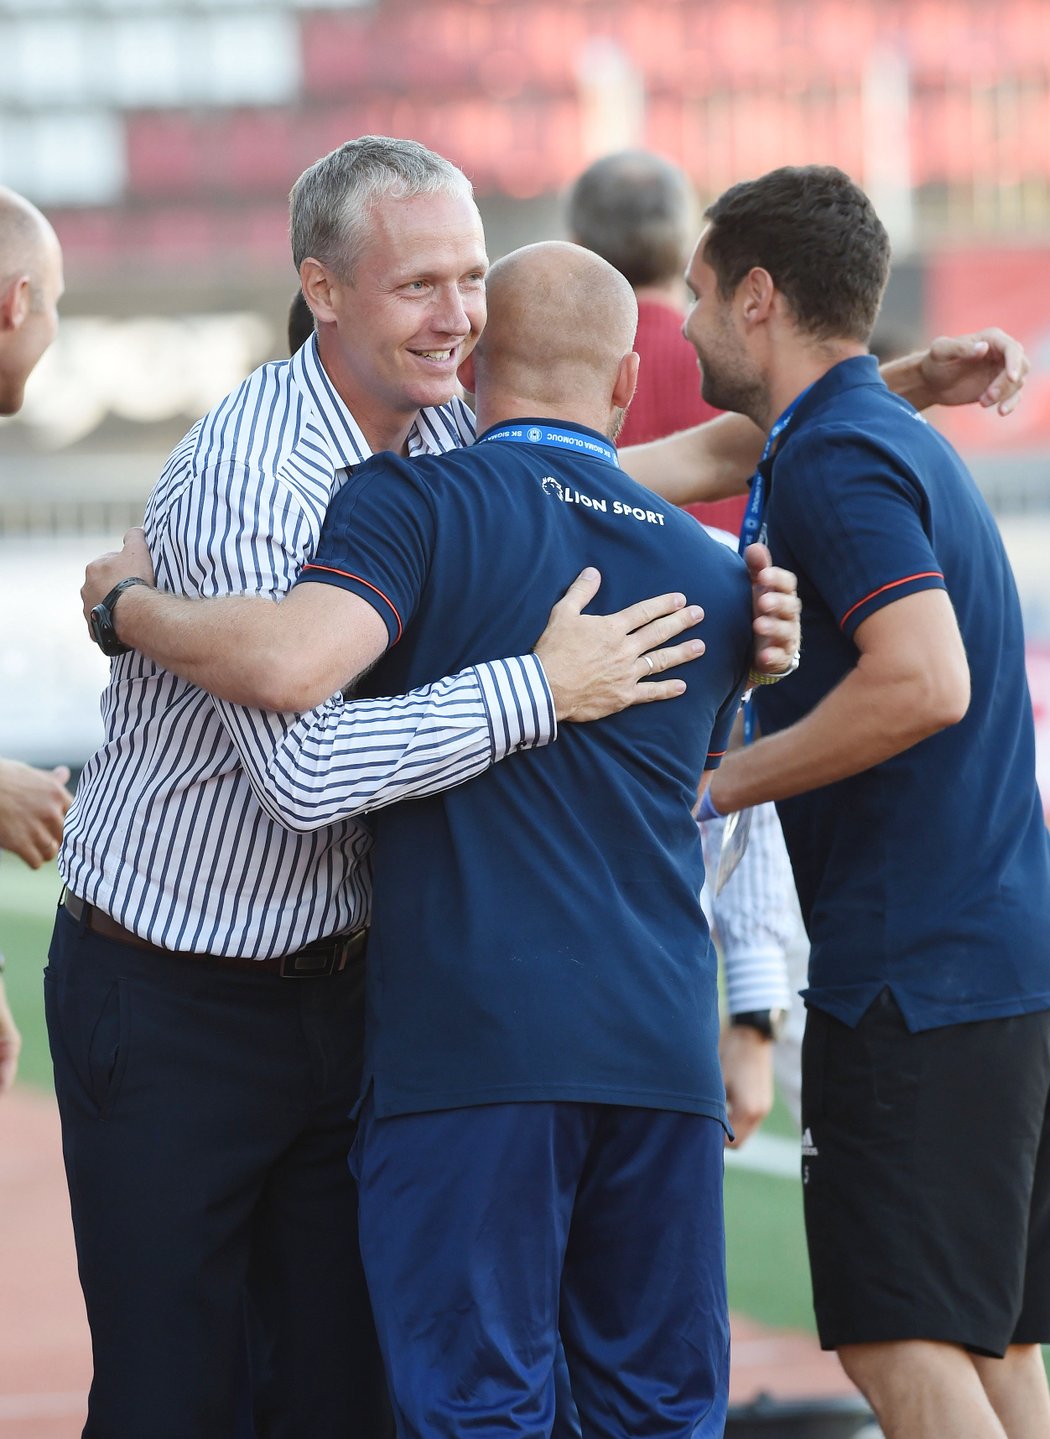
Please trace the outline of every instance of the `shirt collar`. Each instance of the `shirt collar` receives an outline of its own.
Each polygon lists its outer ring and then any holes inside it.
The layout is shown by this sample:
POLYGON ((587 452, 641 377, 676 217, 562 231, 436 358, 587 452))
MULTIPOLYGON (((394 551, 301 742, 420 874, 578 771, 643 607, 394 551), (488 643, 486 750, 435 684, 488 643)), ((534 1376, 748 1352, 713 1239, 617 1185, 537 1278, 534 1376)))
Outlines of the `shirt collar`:
POLYGON ((796 431, 812 415, 830 401, 848 390, 870 386, 885 386, 879 371, 877 359, 872 354, 851 357, 839 362, 811 385, 809 389, 800 399, 790 427, 783 438, 796 431))

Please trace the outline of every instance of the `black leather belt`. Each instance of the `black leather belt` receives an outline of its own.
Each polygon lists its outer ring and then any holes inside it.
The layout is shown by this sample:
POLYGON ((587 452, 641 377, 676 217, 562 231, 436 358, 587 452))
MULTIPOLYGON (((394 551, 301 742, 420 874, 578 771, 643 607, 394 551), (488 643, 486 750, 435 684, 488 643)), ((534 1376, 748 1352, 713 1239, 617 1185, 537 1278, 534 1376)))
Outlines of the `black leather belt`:
POLYGON ((62 905, 77 924, 83 921, 90 931, 123 944, 190 962, 203 962, 217 967, 244 972, 270 974, 293 979, 323 978, 341 972, 353 961, 364 956, 367 938, 367 927, 311 944, 291 954, 265 959, 256 959, 171 951, 153 944, 120 925, 103 911, 67 890, 63 892, 62 905))

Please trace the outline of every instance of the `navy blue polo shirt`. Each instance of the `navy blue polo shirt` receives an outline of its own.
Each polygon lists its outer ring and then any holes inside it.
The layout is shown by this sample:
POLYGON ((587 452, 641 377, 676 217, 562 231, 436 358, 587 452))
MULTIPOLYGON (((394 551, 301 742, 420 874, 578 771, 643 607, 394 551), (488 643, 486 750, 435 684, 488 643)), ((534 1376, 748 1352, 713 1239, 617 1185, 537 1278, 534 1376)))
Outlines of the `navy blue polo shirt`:
POLYGON ((901 597, 931 588, 946 588, 955 609, 971 672, 972 698, 964 720, 866 772, 778 805, 812 944, 807 1002, 855 1025, 882 987, 889 985, 911 1030, 1050 1008, 1050 849, 1035 777, 1034 724, 1025 671, 1021 615, 1015 585, 995 521, 963 463, 943 437, 881 382, 874 358, 864 356, 839 363, 804 394, 769 467, 768 536, 775 561, 796 571, 803 608, 803 663, 791 681, 760 692, 759 713, 764 733, 779 731, 811 710, 858 660, 853 634, 865 618, 901 597))
POLYGON ((751 599, 746 567, 688 517, 637 484, 618 468, 613 447, 587 428, 525 421, 513 425, 518 438, 482 438, 475 446, 437 458, 378 455, 359 469, 332 502, 318 552, 301 581, 341 584, 372 604, 386 622, 392 647, 361 687, 369 694, 397 694, 483 660, 528 651, 545 627, 552 604, 587 563, 604 577, 592 613, 610 613, 647 595, 678 589, 704 608, 705 656, 681 670, 689 689, 680 699, 636 707, 595 723, 562 725, 556 745, 518 753, 455 790, 385 809, 377 816, 373 926, 369 948, 369 1057, 366 1070, 379 1116, 495 1102, 561 1099, 674 1109, 726 1119, 717 1053, 718 1019, 715 958, 698 900, 704 865, 691 811, 700 774, 724 752, 751 655, 751 599))

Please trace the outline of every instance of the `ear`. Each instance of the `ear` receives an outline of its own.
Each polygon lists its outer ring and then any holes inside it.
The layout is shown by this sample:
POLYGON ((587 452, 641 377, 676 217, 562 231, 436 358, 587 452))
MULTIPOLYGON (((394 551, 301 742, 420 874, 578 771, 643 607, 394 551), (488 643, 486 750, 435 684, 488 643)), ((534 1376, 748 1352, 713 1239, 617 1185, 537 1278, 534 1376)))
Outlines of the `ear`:
POLYGON ((302 262, 299 272, 302 290, 308 305, 319 323, 331 323, 336 319, 333 303, 333 293, 339 283, 328 267, 315 258, 309 257, 302 262))
POLYGON ((476 379, 473 352, 458 366, 457 375, 460 383, 465 391, 471 394, 476 394, 476 379))
POLYGON ((0 329, 7 331, 20 328, 29 313, 31 306, 30 279, 28 275, 22 275, 11 279, 0 294, 0 329))
POLYGON ((777 293, 776 287, 768 271, 760 267, 753 267, 741 282, 738 292, 742 305, 741 313, 745 321, 750 324, 757 324, 766 321, 772 313, 775 304, 777 293))
POLYGON ((633 398, 637 383, 640 360, 639 355, 633 351, 621 357, 611 398, 612 406, 621 409, 626 409, 633 398))

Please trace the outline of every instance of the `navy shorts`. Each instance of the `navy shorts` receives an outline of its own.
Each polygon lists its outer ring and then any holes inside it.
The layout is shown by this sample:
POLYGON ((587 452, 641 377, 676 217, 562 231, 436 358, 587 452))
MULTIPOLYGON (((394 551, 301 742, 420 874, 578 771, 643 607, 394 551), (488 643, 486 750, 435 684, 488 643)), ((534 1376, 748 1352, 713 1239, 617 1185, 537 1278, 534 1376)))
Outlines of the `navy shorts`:
POLYGON ((851 1344, 917 1339, 952 1343, 979 1354, 1001 1357, 1008 1345, 1050 1342, 1050 1011, 909 1033, 890 990, 884 990, 855 1029, 811 1007, 803 1046, 802 1166, 805 1215, 819 1337, 825 1350, 851 1344))

